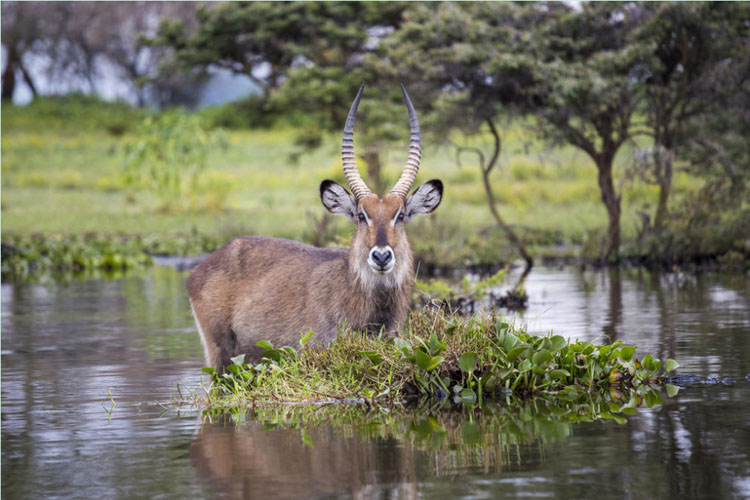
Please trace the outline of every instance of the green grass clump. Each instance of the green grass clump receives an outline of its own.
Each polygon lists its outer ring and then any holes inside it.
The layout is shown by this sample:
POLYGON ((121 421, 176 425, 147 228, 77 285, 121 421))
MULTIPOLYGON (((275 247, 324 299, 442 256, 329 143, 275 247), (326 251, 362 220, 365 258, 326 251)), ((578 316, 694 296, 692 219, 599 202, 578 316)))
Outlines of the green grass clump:
MULTIPOLYGON (((276 347, 264 340, 257 344, 265 350, 261 363, 249 366, 241 355, 220 375, 211 368, 203 368, 213 376, 206 402, 211 408, 228 409, 273 402, 364 401, 370 404, 399 404, 426 397, 439 400, 451 398, 458 403, 481 404, 483 400, 514 399, 520 401, 539 398, 581 404, 602 404, 599 413, 630 413, 644 401, 650 407, 661 402, 658 386, 664 383, 663 373, 677 368, 677 363, 670 359, 664 364, 647 354, 640 362, 634 358, 635 347, 624 346, 621 340, 607 346, 581 341, 572 342, 558 335, 534 336, 511 326, 493 316, 474 315, 468 318, 436 311, 418 311, 411 315, 400 338, 383 338, 344 329, 328 348, 309 346, 310 332, 303 337, 297 349, 290 346, 276 347)), ((675 392, 676 388, 668 385, 668 392, 675 392)))

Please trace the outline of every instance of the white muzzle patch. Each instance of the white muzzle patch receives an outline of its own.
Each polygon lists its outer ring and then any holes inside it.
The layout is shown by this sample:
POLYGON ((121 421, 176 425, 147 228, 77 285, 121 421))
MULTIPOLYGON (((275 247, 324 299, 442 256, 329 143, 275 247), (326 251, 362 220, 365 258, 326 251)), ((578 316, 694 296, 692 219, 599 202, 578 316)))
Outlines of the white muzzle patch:
POLYGON ((383 275, 390 273, 394 268, 396 264, 395 255, 392 248, 388 245, 384 246, 376 246, 371 249, 368 256, 368 264, 374 272, 383 275))

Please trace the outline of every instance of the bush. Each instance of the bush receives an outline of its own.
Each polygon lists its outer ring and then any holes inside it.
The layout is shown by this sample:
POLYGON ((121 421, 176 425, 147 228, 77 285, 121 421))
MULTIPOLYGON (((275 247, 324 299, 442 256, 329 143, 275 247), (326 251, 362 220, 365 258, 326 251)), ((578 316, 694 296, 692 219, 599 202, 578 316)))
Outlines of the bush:
POLYGON ((2 105, 3 133, 10 129, 18 129, 39 130, 39 124, 43 123, 45 128, 57 128, 61 129, 94 131, 103 130, 114 136, 120 136, 136 127, 142 118, 148 113, 144 110, 135 108, 124 102, 118 101, 114 102, 104 101, 95 96, 73 93, 62 96, 44 97, 38 97, 26 106, 2 105))
POLYGON ((144 119, 136 136, 126 147, 126 163, 125 180, 127 184, 149 188, 157 194, 161 201, 160 211, 167 212, 184 208, 196 199, 201 175, 206 167, 206 158, 210 149, 224 145, 223 134, 207 131, 198 116, 176 111, 172 111, 144 119))
POLYGON ((261 96, 254 95, 222 105, 203 109, 197 113, 204 119, 207 126, 213 128, 239 129, 270 128, 278 121, 280 113, 275 109, 261 96))

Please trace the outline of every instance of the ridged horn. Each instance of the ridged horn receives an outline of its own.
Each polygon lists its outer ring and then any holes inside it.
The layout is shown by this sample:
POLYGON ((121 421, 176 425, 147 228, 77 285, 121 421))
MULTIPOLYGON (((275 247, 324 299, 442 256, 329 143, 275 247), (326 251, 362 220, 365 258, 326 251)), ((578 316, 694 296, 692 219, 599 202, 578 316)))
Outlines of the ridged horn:
POLYGON ((409 113, 410 131, 410 139, 409 152, 403 172, 390 194, 399 196, 405 199, 414 183, 421 161, 421 135, 417 115, 406 91, 402 83, 401 88, 406 105, 409 113))
POLYGON ((353 144, 353 130, 357 109, 365 86, 363 82, 350 109, 346 120, 342 143, 342 162, 345 175, 350 188, 356 200, 374 194, 367 186, 358 171, 356 165, 353 144))

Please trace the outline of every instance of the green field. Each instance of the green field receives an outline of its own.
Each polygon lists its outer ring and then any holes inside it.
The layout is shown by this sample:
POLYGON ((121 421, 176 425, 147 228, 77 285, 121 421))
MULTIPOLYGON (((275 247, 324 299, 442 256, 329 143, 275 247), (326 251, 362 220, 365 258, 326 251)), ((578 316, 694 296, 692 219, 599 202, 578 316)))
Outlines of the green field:
MULTIPOLYGON (((340 136, 327 136, 321 147, 292 161, 291 157, 301 149, 293 143, 299 131, 289 128, 224 131, 227 146, 209 151, 206 170, 184 208, 164 212, 150 188, 127 185, 124 179, 125 148, 142 113, 118 107, 112 110, 96 108, 68 114, 64 106, 46 105, 49 109, 2 106, 2 235, 38 233, 79 234, 89 232, 163 235, 197 232, 221 241, 240 234, 277 236, 312 241, 315 220, 325 213, 318 196, 318 184, 327 177, 344 183, 340 160, 340 136)), ((600 201, 594 165, 586 155, 572 148, 546 149, 520 125, 502 130, 504 150, 492 178, 500 212, 537 254, 579 255, 584 247, 597 244, 606 227, 606 213, 600 201)), ((410 227, 414 249, 421 255, 441 263, 459 265, 470 262, 508 261, 516 255, 507 247, 488 210, 476 158, 466 154, 458 167, 452 147, 426 144, 417 183, 440 177, 446 186, 443 204, 433 215, 415 220, 410 227)), ((646 208, 651 213, 656 202, 657 188, 639 181, 625 181, 623 173, 632 149, 624 147, 618 157, 617 179, 623 190, 622 218, 624 254, 635 235, 635 212, 646 208)), ((404 128, 404 143, 381 151, 386 177, 395 182, 406 155, 407 132, 404 128)), ((674 179, 673 200, 699 185, 698 181, 680 173, 674 179)), ((334 243, 345 244, 350 228, 344 217, 334 217, 334 243)), ((481 147, 489 152, 490 136, 466 139, 456 138, 454 142, 481 147)))

